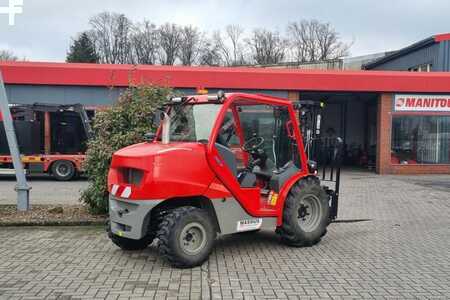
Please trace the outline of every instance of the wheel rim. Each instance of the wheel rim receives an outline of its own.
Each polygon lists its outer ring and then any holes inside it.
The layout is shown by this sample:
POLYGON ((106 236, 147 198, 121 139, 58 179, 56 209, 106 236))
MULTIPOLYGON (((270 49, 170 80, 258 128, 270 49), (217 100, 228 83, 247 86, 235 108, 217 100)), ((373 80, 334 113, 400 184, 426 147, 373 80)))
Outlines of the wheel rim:
POLYGON ((193 255, 197 254, 205 247, 206 243, 206 231, 204 227, 200 223, 194 222, 196 223, 190 223, 185 226, 182 231, 180 236, 180 240, 179 240, 181 248, 185 253, 189 255, 193 255))
POLYGON ((56 174, 57 172, 58 176, 65 177, 69 175, 70 173, 70 167, 65 164, 59 164, 56 169, 56 174))
POLYGON ((311 232, 315 230, 319 225, 321 221, 322 217, 322 209, 320 199, 315 195, 307 195, 301 199, 299 204, 298 215, 298 223, 301 229, 306 232, 311 232))

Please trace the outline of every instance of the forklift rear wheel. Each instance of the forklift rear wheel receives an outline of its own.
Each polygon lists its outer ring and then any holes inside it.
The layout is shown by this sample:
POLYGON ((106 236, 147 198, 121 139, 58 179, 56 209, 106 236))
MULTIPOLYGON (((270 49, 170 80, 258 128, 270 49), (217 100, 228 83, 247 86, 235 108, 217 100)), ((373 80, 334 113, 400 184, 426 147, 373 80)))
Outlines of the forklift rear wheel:
POLYGON ((149 236, 147 236, 139 240, 135 240, 127 238, 117 236, 111 232, 110 221, 108 220, 106 224, 106 228, 108 236, 114 244, 123 250, 141 250, 145 249, 152 243, 153 239, 153 237, 149 236))
POLYGON ((181 268, 192 267, 200 265, 207 260, 213 248, 216 235, 213 222, 207 212, 201 209, 194 207, 182 207, 171 210, 171 212, 164 216, 159 225, 157 236, 159 240, 159 251, 161 255, 170 262, 173 266, 181 268))
POLYGON ((319 180, 314 178, 308 178, 300 181, 293 186, 285 202, 283 214, 283 223, 278 232, 281 236, 282 241, 288 245, 298 247, 311 246, 317 244, 326 233, 326 229, 329 223, 329 210, 328 197, 325 191, 320 185, 319 180))
POLYGON ((76 174, 75 166, 72 162, 64 160, 59 160, 55 162, 54 162, 51 169, 52 170, 52 174, 55 179, 59 181, 68 181, 74 178, 76 174))

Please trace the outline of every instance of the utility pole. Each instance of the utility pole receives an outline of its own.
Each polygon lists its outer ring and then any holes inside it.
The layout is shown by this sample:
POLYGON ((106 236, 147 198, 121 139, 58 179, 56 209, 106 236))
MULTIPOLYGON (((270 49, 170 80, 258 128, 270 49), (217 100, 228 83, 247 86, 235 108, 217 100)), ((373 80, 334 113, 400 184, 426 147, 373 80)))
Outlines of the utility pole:
POLYGON ((27 184, 27 183, 20 155, 16 136, 13 124, 11 113, 9 109, 8 101, 1 71, 0 72, 0 111, 3 117, 3 121, 7 139, 16 175, 17 183, 15 190, 17 191, 17 211, 28 211, 30 207, 29 202, 29 192, 31 188, 27 184))

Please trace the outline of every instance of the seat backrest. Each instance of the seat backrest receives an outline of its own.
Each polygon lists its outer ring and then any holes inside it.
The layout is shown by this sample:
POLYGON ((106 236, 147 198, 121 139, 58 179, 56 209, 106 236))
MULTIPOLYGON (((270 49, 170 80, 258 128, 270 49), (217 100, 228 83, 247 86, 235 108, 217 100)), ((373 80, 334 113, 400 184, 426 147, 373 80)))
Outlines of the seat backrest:
POLYGON ((215 143, 215 145, 219 153, 219 154, 225 162, 228 167, 232 173, 236 178, 237 174, 237 161, 235 156, 231 149, 218 143, 215 143))

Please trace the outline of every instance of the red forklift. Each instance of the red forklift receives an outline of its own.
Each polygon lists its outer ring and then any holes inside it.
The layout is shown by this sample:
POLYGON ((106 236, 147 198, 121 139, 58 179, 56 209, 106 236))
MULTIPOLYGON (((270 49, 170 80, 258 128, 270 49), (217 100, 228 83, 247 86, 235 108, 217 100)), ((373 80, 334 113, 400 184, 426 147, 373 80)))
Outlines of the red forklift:
MULTIPOLYGON (((86 144, 92 133, 88 116, 82 105, 78 104, 68 105, 38 104, 31 105, 10 105, 11 112, 24 168, 28 174, 48 174, 60 181, 68 181, 73 179, 83 172, 82 165, 85 159, 86 144)), ((2 119, 0 114, 0 174, 14 174, 14 171, 2 119)))
POLYGON ((125 250, 145 249, 156 237, 160 254, 176 267, 192 267, 202 264, 212 251, 217 236, 222 235, 262 230, 275 230, 284 244, 296 247, 307 247, 317 244, 326 234, 327 227, 337 216, 339 173, 339 140, 320 159, 332 164, 333 178, 326 178, 323 166, 320 183, 317 163, 308 159, 304 146, 317 144, 319 132, 318 119, 320 108, 308 103, 295 102, 263 95, 236 93, 227 94, 220 92, 216 95, 203 95, 172 98, 165 108, 155 115, 154 122, 160 126, 156 134, 148 134, 146 142, 127 147, 116 152, 113 156, 108 178, 110 220, 107 228, 108 234, 113 243, 125 250), (308 139, 303 139, 299 121, 314 123, 312 133, 308 133, 308 139), (321 184, 330 180, 336 185, 334 190, 321 184))

